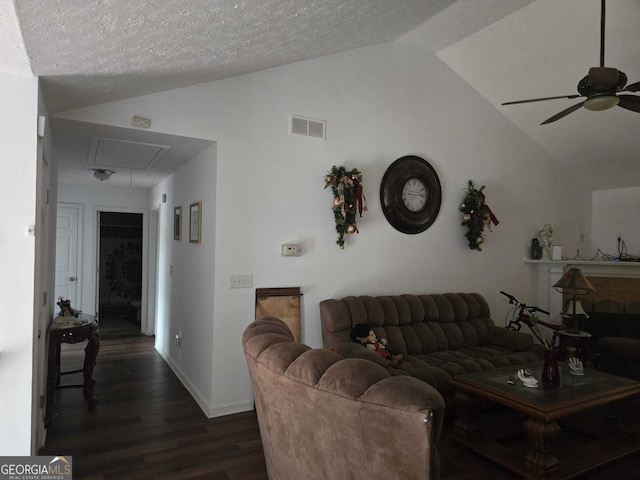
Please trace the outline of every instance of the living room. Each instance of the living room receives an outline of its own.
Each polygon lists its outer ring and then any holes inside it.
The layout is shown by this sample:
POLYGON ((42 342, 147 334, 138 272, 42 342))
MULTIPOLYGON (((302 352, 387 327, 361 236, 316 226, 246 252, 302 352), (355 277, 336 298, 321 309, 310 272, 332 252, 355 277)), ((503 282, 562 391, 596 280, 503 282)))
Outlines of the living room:
MULTIPOLYGON (((155 320, 156 346, 209 417, 252 409, 252 395, 239 337, 254 317, 254 288, 300 286, 302 290, 302 340, 313 347, 322 345, 318 306, 320 300, 352 294, 479 292, 488 299, 494 319, 500 323, 508 309, 498 292, 506 288, 521 297, 533 297, 536 288, 534 270, 522 260, 528 256, 530 241, 546 223, 554 226, 555 241, 570 258, 578 250, 589 257, 598 249, 612 251, 616 235, 622 235, 632 253, 639 228, 628 221, 638 204, 638 187, 593 192, 497 110, 430 51, 396 40, 243 75, 60 113, 56 118, 128 128, 132 115, 151 117, 153 131, 216 142, 175 174, 156 185, 136 207, 152 210, 160 204, 158 246, 159 306, 155 320), (411 154, 422 156, 436 169, 442 185, 442 204, 436 223, 419 235, 405 235, 391 228, 382 214, 378 193, 384 171, 395 159, 411 154), (348 236, 344 250, 337 247, 330 192, 323 190, 325 173, 335 164, 361 170, 368 209, 358 221, 359 233, 348 236), (487 201, 500 222, 485 238, 481 252, 468 249, 459 208, 469 179, 484 187, 487 201), (202 242, 174 241, 173 232, 174 206, 187 206, 202 201, 202 242), (290 114, 326 120, 326 140, 288 134, 290 114), (229 289, 231 274, 252 274, 252 289, 229 289), (280 246, 284 243, 300 244, 300 257, 281 257, 280 246), (617 223, 610 224, 609 211, 616 211, 617 223)), ((118 207, 128 195, 127 189, 95 183, 118 207)), ((81 187, 59 184, 58 201, 68 201, 81 187)), ((95 311, 94 300, 83 296, 82 311, 95 311)))

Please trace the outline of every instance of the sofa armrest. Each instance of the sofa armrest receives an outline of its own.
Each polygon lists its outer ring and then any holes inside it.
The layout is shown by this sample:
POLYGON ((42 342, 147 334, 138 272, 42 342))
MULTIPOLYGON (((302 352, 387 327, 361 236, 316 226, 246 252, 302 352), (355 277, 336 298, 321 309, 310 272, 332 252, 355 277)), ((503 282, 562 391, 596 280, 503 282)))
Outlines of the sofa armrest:
POLYGON ((617 358, 624 364, 629 364, 640 363, 640 339, 625 337, 603 337, 596 341, 596 347, 599 353, 603 354, 607 354, 617 358))
POLYGON ((361 358, 375 363, 385 368, 390 367, 390 362, 374 351, 369 349, 362 345, 354 342, 341 342, 332 346, 332 350, 346 358, 361 358))
MULTIPOLYGON (((337 394, 341 399, 341 418, 332 420, 340 433, 341 438, 348 436, 351 447, 355 441, 364 447, 364 452, 376 452, 363 464, 357 467, 367 473, 361 477, 345 471, 326 478, 428 478, 435 479, 440 478, 440 465, 437 448, 438 441, 441 437, 445 408, 443 397, 436 389, 419 379, 408 376, 386 376, 386 371, 368 361, 345 359, 329 368, 315 388, 337 394), (352 406, 349 402, 356 402, 357 410, 352 406)), ((330 411, 330 417, 334 418, 335 411, 330 411)))
POLYGON ((504 327, 494 326, 489 331, 489 343, 494 345, 503 347, 515 352, 529 351, 533 344, 533 336, 527 333, 510 330, 504 327))
MULTIPOLYGON (((364 401, 378 405, 410 411, 426 411, 435 414, 441 415, 445 407, 444 399, 436 389, 425 382, 409 376, 391 376, 377 382, 368 389, 360 398, 364 401)), ((440 422, 439 427, 441 427, 442 417, 436 421, 440 422)))
POLYGON ((380 463, 374 470, 380 475, 372 478, 414 478, 423 478, 417 471, 423 470, 426 478, 440 479, 440 463, 437 447, 442 431, 445 412, 445 401, 437 390, 425 382, 409 376, 393 376, 381 380, 371 386, 360 398, 363 404, 360 414, 368 437, 374 436, 382 439, 393 438, 394 449, 385 447, 387 440, 369 446, 370 450, 378 452, 376 462, 380 463), (395 412, 388 415, 395 420, 381 424, 380 420, 388 412, 395 412), (426 450, 428 462, 420 461, 426 450))

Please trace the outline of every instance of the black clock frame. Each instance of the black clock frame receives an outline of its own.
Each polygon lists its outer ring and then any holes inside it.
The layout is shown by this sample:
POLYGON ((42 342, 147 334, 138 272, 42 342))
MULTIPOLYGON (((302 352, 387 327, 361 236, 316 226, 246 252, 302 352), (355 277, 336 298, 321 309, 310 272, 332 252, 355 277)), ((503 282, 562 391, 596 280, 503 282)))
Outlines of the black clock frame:
POLYGON ((397 230, 406 234, 415 234, 423 232, 435 222, 440 209, 442 197, 442 188, 437 174, 431 165, 421 157, 415 156, 404 156, 394 161, 387 169, 382 179, 380 190, 380 200, 383 212, 388 222, 397 230), (408 209, 402 199, 403 188, 407 181, 415 177, 424 184, 427 191, 427 198, 424 207, 415 212, 408 209))

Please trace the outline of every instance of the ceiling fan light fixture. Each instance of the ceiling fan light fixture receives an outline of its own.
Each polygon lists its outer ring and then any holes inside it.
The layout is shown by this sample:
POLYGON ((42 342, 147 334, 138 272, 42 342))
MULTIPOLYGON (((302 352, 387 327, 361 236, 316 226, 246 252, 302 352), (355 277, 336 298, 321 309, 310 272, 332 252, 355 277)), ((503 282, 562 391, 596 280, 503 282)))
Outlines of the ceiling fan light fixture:
POLYGON ((593 111, 601 111, 609 109, 615 107, 620 101, 619 97, 615 95, 596 95, 591 97, 584 101, 583 106, 587 109, 593 111))
POLYGON ((115 172, 111 170, 103 169, 89 169, 89 170, 97 180, 103 181, 109 179, 115 172))

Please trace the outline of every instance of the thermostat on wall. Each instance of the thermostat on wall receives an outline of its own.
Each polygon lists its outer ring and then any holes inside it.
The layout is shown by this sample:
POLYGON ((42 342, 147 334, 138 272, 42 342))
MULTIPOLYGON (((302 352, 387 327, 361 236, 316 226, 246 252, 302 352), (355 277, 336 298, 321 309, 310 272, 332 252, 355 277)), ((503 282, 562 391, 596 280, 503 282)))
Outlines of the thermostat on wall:
POLYGON ((281 255, 284 256, 299 256, 300 254, 300 249, 298 245, 294 244, 283 244, 281 248, 281 255))

